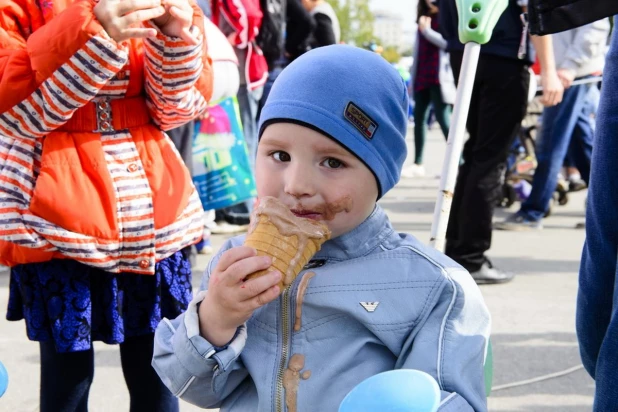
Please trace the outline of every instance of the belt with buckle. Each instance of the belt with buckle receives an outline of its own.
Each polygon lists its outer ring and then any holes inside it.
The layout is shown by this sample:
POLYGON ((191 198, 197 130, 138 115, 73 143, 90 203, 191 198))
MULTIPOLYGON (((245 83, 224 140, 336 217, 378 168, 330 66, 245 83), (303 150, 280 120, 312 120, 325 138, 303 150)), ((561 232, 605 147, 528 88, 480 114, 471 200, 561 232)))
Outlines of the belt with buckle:
POLYGON ((97 98, 75 111, 72 117, 65 124, 58 128, 58 130, 70 132, 92 132, 96 133, 111 132, 142 126, 151 123, 151 118, 147 108, 145 99, 142 95, 137 97, 112 99, 106 98, 97 98))

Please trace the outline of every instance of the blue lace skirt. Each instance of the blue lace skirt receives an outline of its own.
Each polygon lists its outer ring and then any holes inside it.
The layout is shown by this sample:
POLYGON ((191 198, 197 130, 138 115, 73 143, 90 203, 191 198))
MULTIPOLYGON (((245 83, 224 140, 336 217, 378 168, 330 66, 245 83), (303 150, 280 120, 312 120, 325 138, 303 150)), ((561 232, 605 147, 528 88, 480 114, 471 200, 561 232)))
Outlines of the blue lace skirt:
POLYGON ((102 341, 109 344, 122 343, 126 337, 138 336, 153 333, 162 317, 174 318, 185 311, 192 297, 191 288, 191 269, 189 260, 180 251, 156 264, 155 275, 113 274, 67 259, 62 259, 16 266, 11 270, 7 319, 14 322, 25 318, 28 338, 34 341, 54 341, 57 352, 70 352, 90 349, 93 341, 102 341))

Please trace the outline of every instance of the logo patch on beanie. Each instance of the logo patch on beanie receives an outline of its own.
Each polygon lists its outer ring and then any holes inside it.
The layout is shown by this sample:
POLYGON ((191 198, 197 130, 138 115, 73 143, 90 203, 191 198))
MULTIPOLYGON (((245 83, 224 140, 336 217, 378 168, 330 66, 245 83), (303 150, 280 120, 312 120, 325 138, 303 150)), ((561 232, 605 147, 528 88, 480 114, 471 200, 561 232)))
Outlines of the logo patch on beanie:
POLYGON ((344 113, 344 117, 358 129, 362 133, 364 137, 371 141, 378 127, 378 125, 375 121, 356 105, 352 102, 349 102, 346 107, 344 113))

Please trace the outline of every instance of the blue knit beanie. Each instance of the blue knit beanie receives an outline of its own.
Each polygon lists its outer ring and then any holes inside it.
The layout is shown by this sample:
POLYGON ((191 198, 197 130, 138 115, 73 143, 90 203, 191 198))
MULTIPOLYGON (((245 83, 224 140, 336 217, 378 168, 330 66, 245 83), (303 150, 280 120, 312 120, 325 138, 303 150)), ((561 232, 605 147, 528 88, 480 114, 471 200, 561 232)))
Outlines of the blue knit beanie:
POLYGON ((399 181, 401 169, 407 154, 405 139, 407 128, 408 98, 406 86, 398 71, 379 55, 359 48, 342 45, 334 45, 315 49, 303 55, 284 69, 275 82, 261 113, 259 128, 260 137, 269 124, 288 121, 309 126, 334 139, 364 162, 377 178, 380 198, 399 181))

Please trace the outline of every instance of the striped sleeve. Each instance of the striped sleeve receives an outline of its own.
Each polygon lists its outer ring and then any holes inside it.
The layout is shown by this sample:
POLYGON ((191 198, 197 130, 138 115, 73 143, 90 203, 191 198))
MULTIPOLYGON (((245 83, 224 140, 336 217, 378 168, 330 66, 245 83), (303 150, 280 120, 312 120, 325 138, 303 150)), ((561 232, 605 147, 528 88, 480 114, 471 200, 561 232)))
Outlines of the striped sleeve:
MULTIPOLYGON (((159 33, 158 38, 144 40, 145 60, 145 86, 147 94, 147 102, 153 118, 162 130, 169 130, 182 125, 204 113, 207 108, 207 101, 196 85, 204 70, 204 35, 200 32, 198 45, 189 45, 181 39, 169 37, 159 33)), ((197 30, 194 25, 193 29, 197 30)))
POLYGON ((15 138, 38 138, 43 136, 67 122, 76 110, 83 106, 94 98, 98 92, 127 62, 128 51, 111 39, 103 30, 85 42, 66 62, 61 65, 26 98, 0 114, 0 133, 15 138))

